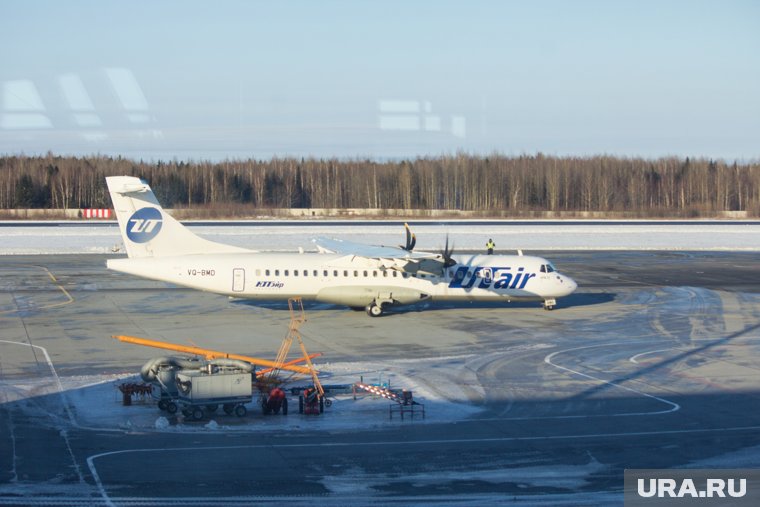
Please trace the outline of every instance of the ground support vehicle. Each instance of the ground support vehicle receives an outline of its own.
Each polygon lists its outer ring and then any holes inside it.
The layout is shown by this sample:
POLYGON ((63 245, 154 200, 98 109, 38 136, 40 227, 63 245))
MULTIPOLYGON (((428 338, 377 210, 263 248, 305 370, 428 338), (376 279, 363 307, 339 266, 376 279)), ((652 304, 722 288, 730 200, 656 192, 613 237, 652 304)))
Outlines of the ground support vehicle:
POLYGON ((193 420, 201 420, 209 414, 215 412, 220 404, 223 408, 224 412, 230 415, 234 413, 239 417, 245 416, 247 412, 245 404, 252 402, 252 373, 246 372, 203 369, 195 371, 181 371, 176 374, 176 382, 178 390, 178 397, 176 402, 181 408, 183 415, 193 420))

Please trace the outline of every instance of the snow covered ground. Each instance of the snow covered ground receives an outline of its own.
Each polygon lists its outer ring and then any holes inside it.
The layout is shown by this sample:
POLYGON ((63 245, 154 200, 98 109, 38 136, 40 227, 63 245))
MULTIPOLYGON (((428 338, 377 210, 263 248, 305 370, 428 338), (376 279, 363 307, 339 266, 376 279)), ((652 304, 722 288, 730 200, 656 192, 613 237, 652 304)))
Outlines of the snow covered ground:
MULTIPOLYGON (((481 250, 489 238, 493 238, 498 250, 681 250, 704 251, 760 251, 760 221, 734 222, 707 222, 691 221, 658 223, 653 221, 631 222, 608 221, 585 224, 576 222, 482 222, 458 221, 444 224, 430 223, 414 224, 413 229, 418 239, 417 250, 438 251, 444 244, 447 236, 457 250, 481 250)), ((348 225, 314 222, 294 221, 275 225, 257 222, 223 226, 198 223, 190 226, 194 232, 210 240, 258 250, 314 250, 311 238, 324 236, 372 244, 397 245, 404 242, 404 229, 398 225, 364 222, 348 225)), ((30 226, 9 225, 0 221, 0 255, 37 254, 102 254, 122 250, 122 243, 116 225, 92 225, 86 222, 30 226)))
MULTIPOLYGON (((250 431, 254 429, 274 429, 348 430, 357 428, 372 429, 402 423, 397 411, 390 416, 391 401, 361 391, 354 400, 353 394, 341 394, 327 397, 333 404, 326 408, 324 417, 298 416, 297 398, 288 393, 290 417, 276 415, 262 417, 257 404, 257 394, 247 406, 250 414, 242 418, 224 413, 221 409, 199 422, 186 419, 179 414, 175 418, 158 409, 155 402, 134 397, 133 406, 123 406, 121 393, 117 387, 123 383, 143 382, 138 375, 126 373, 119 375, 97 375, 60 378, 63 392, 72 408, 75 426, 108 431, 144 431, 179 432, 250 431)), ((464 398, 460 397, 459 402, 447 399, 403 374, 403 364, 357 363, 316 364, 321 373, 322 382, 330 385, 355 383, 363 373, 365 383, 390 383, 391 387, 412 390, 421 410, 412 417, 405 415, 403 424, 439 423, 464 419, 480 412, 479 408, 463 402, 464 398), (425 403, 429 403, 423 419, 422 413, 425 403), (378 378, 377 371, 383 371, 383 379, 378 378)), ((307 378, 290 386, 304 386, 311 383, 307 378)), ((31 380, 28 387, 37 393, 40 387, 31 380)))
MULTIPOLYGON (((358 427, 382 429, 401 424, 421 425, 477 418, 483 409, 462 392, 462 379, 448 376, 446 365, 470 365, 478 356, 465 355, 446 357, 317 363, 326 384, 351 384, 363 376, 365 383, 385 382, 414 391, 415 399, 426 405, 426 418, 389 419, 390 401, 366 395, 354 400, 351 395, 338 395, 324 417, 297 416, 296 398, 291 397, 291 416, 260 416, 255 402, 248 404, 249 414, 244 419, 219 413, 199 422, 171 418, 158 410, 154 402, 136 400, 132 406, 122 406, 119 383, 140 381, 134 373, 58 377, 51 362, 49 375, 14 380, 0 387, 3 402, 17 401, 31 414, 39 413, 38 403, 51 404, 47 409, 63 434, 69 425, 105 432, 146 432, 203 434, 247 432, 263 429, 342 431, 358 427)), ((498 250, 683 250, 760 252, 760 222, 735 223, 695 222, 674 223, 634 222, 614 222, 590 224, 543 222, 511 224, 461 222, 447 225, 429 224, 414 225, 419 250, 438 250, 448 234, 456 249, 481 250, 489 237, 494 239, 498 250)), ((354 224, 348 225, 295 222, 290 224, 229 226, 193 225, 191 230, 211 240, 261 250, 312 250, 311 237, 326 236, 373 244, 399 245, 403 240, 403 229, 397 225, 354 224)), ((0 222, 0 255, 43 254, 105 254, 121 248, 117 226, 74 225, 4 226, 0 222)), ((578 495, 549 495, 527 501, 534 504, 607 504, 621 501, 618 491, 582 492, 590 476, 605 473, 606 467, 592 458, 586 463, 559 466, 529 465, 510 470, 511 478, 536 487, 554 487, 579 491, 578 495)), ((374 484, 387 484, 395 479, 359 471, 326 477, 326 487, 335 494, 362 494, 374 484)), ((756 448, 750 448, 698 462, 700 466, 756 465, 756 448)), ((448 476, 435 471, 411 476, 416 483, 439 483, 448 476)), ((503 470, 472 473, 477 480, 505 482, 503 470)), ((485 505, 499 505, 504 497, 486 494, 469 499, 485 505)), ((49 494, 78 495, 82 485, 64 485, 49 494)), ((0 488, 0 493, 12 494, 17 487, 22 495, 24 485, 10 484, 0 488)), ((3 353, 29 344, 4 341, 3 353)), ((467 383, 471 394, 483 394, 479 384, 467 383)), ((457 479, 470 477, 457 471, 457 479)))

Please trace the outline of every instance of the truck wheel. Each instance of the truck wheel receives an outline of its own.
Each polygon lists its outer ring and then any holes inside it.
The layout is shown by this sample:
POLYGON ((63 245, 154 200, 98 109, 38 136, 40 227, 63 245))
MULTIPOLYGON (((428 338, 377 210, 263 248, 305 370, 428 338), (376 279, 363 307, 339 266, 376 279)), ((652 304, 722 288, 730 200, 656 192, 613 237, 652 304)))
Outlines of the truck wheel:
POLYGON ((167 401, 162 399, 158 402, 158 406, 159 410, 164 411, 168 410, 167 409, 167 401))
POLYGON ((246 407, 243 405, 237 405, 234 410, 235 414, 239 417, 243 417, 246 415, 247 411, 246 407))
POLYGON ((202 409, 199 407, 197 407, 192 410, 192 417, 194 420, 199 421, 202 419, 204 414, 202 409))
POLYGON ((178 407, 176 403, 172 401, 166 403, 166 410, 168 413, 173 415, 177 413, 178 409, 178 407))

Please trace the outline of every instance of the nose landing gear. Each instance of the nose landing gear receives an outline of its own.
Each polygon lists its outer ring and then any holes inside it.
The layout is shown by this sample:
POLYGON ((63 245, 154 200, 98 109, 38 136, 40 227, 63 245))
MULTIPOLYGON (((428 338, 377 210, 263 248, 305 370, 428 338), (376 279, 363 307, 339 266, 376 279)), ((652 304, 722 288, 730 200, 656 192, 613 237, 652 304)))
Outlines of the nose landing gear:
POLYGON ((549 311, 553 310, 555 305, 556 305, 556 300, 554 299, 545 299, 543 303, 543 308, 548 311, 549 311))

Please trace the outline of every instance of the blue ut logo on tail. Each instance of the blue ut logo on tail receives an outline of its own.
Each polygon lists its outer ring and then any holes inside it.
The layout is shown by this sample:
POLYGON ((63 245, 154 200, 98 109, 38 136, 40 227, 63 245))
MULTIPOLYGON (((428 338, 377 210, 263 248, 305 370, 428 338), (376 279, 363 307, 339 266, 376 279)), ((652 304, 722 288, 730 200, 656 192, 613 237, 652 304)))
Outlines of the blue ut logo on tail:
POLYGON ((161 229, 162 225, 162 219, 161 212, 155 208, 142 208, 134 213, 127 222, 126 229, 127 238, 136 243, 144 243, 149 241, 155 237, 161 229))

